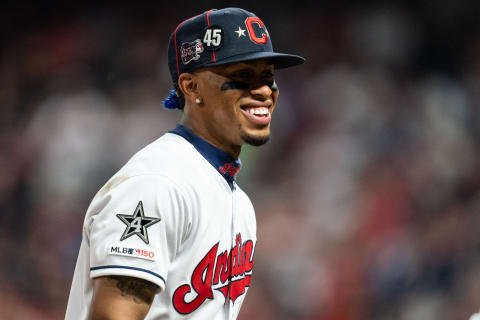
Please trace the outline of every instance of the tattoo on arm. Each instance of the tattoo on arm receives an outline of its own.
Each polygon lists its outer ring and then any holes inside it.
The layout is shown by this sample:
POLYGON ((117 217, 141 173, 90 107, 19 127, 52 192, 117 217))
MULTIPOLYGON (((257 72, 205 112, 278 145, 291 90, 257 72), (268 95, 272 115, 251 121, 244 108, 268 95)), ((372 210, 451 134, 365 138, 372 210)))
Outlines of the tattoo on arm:
POLYGON ((107 280, 113 284, 114 283, 121 293, 121 296, 127 297, 131 297, 135 303, 140 304, 144 303, 151 304, 155 295, 158 291, 159 287, 151 282, 141 279, 131 277, 121 276, 107 276, 107 280))

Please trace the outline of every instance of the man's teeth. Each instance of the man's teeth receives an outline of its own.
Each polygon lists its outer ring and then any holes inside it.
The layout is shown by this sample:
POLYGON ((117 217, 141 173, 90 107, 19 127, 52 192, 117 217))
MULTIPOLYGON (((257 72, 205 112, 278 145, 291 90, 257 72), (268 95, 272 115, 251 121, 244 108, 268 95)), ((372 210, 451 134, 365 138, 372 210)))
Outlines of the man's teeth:
POLYGON ((251 108, 247 109, 248 112, 253 115, 267 115, 269 112, 268 108, 264 107, 259 107, 261 108, 251 108))

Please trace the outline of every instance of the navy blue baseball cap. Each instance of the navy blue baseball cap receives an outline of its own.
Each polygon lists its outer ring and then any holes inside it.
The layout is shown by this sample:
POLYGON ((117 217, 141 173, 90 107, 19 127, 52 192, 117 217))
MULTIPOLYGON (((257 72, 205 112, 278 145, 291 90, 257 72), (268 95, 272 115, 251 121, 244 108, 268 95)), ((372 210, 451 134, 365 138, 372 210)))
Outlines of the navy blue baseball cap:
POLYGON ((191 72, 200 68, 265 58, 270 59, 276 69, 291 67, 304 63, 305 59, 297 55, 274 52, 270 36, 265 24, 255 14, 239 8, 227 8, 218 10, 213 9, 188 19, 179 24, 170 37, 168 51, 168 64, 173 82, 177 81, 180 74, 191 72))

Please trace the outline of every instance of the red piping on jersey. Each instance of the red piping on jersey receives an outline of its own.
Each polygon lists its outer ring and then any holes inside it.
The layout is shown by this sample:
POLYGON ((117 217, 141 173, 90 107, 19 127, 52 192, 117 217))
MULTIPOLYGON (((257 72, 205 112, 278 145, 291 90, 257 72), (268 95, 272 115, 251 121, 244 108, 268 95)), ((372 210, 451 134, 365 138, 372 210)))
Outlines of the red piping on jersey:
MULTIPOLYGON (((210 12, 214 10, 210 10, 206 13, 207 25, 208 26, 210 26, 209 15, 210 12)), ((216 62, 215 52, 213 50, 212 53, 213 62, 216 62)))

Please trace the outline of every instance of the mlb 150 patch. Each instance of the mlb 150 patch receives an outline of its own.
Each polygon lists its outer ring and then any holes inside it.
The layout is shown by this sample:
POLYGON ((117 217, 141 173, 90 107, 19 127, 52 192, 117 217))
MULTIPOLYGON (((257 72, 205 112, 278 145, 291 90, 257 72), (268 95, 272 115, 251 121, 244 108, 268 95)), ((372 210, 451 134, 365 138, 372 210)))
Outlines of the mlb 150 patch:
POLYGON ((108 254, 111 255, 125 256, 129 257, 138 258, 144 259, 152 261, 155 261, 156 257, 156 253, 154 249, 150 248, 136 248, 123 246, 120 244, 116 244, 108 248, 108 254))

